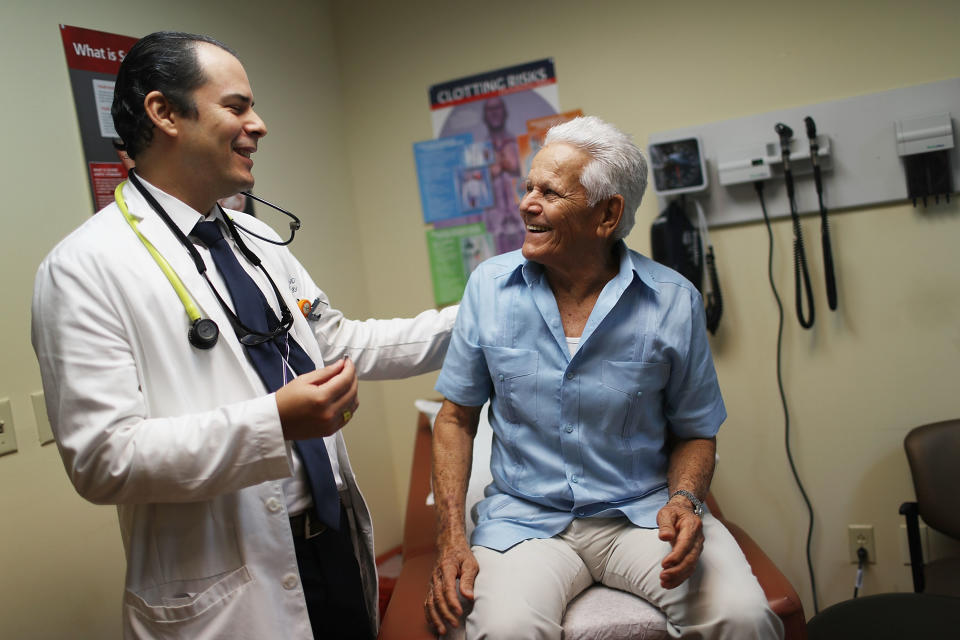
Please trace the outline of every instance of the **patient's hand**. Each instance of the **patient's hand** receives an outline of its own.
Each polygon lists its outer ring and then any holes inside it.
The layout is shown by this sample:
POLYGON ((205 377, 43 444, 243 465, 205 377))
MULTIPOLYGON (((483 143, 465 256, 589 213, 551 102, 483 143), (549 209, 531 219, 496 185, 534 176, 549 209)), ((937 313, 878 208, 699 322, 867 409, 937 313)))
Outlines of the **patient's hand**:
POLYGON ((703 548, 704 540, 701 518, 694 514, 691 508, 670 501, 658 513, 659 539, 670 542, 672 549, 662 562, 663 570, 660 575, 661 586, 666 589, 672 589, 680 585, 692 575, 703 548))
POLYGON ((427 620, 437 631, 440 636, 447 632, 447 625, 457 627, 463 614, 460 595, 469 600, 474 599, 473 586, 479 567, 474 555, 470 549, 465 534, 453 534, 449 540, 442 533, 438 541, 438 558, 433 571, 424 606, 427 620), (457 582, 459 578, 459 595, 457 582))

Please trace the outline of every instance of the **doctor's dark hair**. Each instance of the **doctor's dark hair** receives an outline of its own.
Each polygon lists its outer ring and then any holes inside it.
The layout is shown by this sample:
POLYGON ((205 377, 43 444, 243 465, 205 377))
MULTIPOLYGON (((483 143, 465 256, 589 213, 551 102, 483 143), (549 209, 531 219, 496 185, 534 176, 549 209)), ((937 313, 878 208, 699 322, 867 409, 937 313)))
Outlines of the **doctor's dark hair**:
POLYGON ((224 44, 208 36, 172 31, 160 31, 148 35, 138 40, 123 59, 116 79, 111 112, 116 130, 128 155, 133 159, 152 142, 154 125, 146 113, 144 103, 146 95, 153 91, 159 91, 167 98, 176 112, 192 117, 197 113, 192 93, 207 80, 196 56, 197 44, 203 42, 214 45, 237 57, 237 53, 224 44))
POLYGON ((556 125, 549 130, 544 141, 544 146, 555 143, 565 143, 582 150, 591 156, 592 160, 585 166, 580 175, 580 182, 587 192, 589 205, 593 206, 601 200, 619 194, 624 197, 624 210, 614 236, 618 240, 626 237, 634 225, 636 211, 640 204, 647 185, 648 167, 645 157, 629 136, 610 124, 594 116, 585 116, 556 125))

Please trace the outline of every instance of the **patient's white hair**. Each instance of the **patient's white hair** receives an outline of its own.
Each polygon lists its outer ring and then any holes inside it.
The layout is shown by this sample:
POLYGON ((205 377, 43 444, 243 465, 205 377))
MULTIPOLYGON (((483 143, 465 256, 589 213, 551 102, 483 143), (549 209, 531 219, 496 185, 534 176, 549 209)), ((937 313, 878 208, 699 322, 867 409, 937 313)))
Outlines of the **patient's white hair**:
POLYGON ((618 240, 626 237, 634 225, 636 211, 640 204, 646 188, 648 171, 647 163, 641 151, 632 141, 631 137, 610 124, 594 116, 579 117, 551 128, 546 135, 544 146, 556 143, 565 143, 585 151, 593 158, 581 172, 580 181, 587 192, 590 207, 601 200, 620 193, 625 201, 622 217, 613 237, 618 240))

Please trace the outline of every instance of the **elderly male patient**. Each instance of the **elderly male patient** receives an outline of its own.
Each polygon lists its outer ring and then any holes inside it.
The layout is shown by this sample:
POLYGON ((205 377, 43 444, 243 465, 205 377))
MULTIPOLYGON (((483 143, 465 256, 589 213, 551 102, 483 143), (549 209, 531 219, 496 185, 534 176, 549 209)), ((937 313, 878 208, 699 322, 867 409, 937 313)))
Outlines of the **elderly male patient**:
POLYGON ((532 164, 520 208, 527 229, 522 249, 485 261, 470 278, 437 387, 446 398, 434 430, 434 485, 439 515, 438 558, 425 605, 428 620, 442 634, 465 619, 467 638, 561 638, 564 609, 575 596, 595 582, 638 595, 663 611, 672 637, 745 639, 782 637, 783 631, 733 537, 702 505, 713 474, 716 432, 726 415, 705 333, 702 300, 696 289, 679 274, 633 251, 624 245, 646 186, 647 162, 628 136, 597 118, 587 116, 553 127, 532 164), (493 480, 477 510, 477 523, 469 544, 465 536, 464 503, 474 437, 482 404, 489 400, 493 434, 491 465, 493 480))

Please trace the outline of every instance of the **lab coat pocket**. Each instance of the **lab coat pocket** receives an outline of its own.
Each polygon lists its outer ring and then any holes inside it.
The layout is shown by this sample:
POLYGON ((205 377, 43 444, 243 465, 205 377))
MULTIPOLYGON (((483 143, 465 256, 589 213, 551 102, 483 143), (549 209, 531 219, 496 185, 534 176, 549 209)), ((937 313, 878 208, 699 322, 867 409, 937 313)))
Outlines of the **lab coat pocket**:
POLYGON ((159 623, 185 623, 206 613, 216 611, 226 606, 253 579, 245 565, 235 570, 218 575, 188 580, 179 580, 158 585, 150 588, 137 591, 130 589, 125 592, 124 605, 134 610, 148 622, 159 623))

